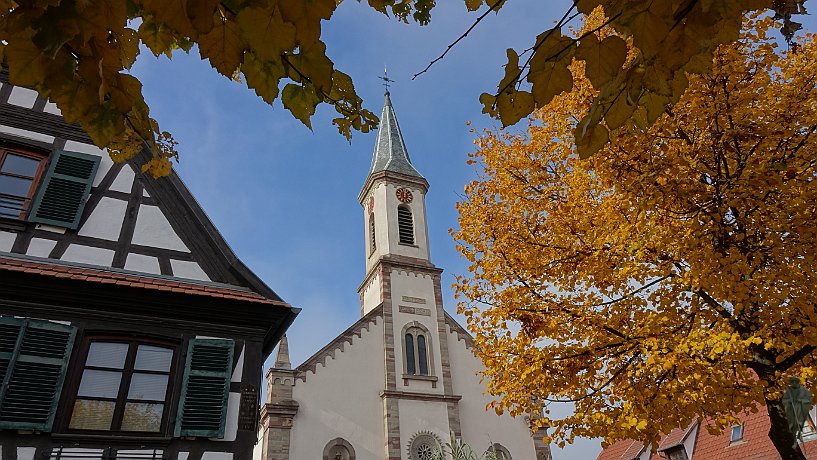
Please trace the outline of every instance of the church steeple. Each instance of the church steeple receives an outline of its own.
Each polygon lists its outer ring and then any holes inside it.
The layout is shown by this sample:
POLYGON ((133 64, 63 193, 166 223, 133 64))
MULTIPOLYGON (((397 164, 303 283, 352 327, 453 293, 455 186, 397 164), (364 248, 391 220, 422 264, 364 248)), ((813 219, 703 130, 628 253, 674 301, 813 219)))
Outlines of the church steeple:
POLYGON ((383 171, 388 171, 418 178, 424 178, 411 163, 409 156, 390 97, 390 93, 386 90, 384 100, 384 105, 380 119, 380 123, 371 165, 368 176, 383 171))
POLYGON ((366 313, 386 299, 384 293, 388 283, 375 274, 387 265, 404 264, 433 268, 430 259, 426 218, 425 197, 428 190, 428 183, 412 164, 395 113, 388 90, 386 91, 384 105, 370 169, 366 181, 358 198, 363 208, 366 239, 366 277, 361 287, 362 313, 366 313), (383 289, 373 287, 384 282, 383 289))

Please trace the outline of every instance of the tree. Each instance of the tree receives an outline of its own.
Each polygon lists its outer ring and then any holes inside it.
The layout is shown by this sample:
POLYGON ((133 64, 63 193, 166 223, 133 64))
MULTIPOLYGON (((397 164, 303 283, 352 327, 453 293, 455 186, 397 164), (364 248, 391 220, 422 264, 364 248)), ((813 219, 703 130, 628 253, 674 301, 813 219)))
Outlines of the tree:
MULTIPOLYGON (((817 224, 817 39, 809 34, 797 51, 781 52, 770 36, 771 18, 750 20, 739 41, 717 49, 710 74, 689 76, 689 87, 670 113, 659 116, 651 127, 623 126, 599 155, 581 161, 573 132, 584 128, 581 121, 592 109, 598 95, 579 60, 570 64, 575 87, 533 114, 526 132, 488 131, 478 140, 470 161, 479 165, 479 179, 467 185, 459 210, 458 250, 470 261, 469 276, 459 277, 455 286, 486 369, 484 376, 498 412, 537 413, 553 401, 574 402, 575 414, 558 419, 547 416, 533 422, 553 428, 552 439, 561 445, 577 436, 603 437, 606 444, 629 437, 655 446, 661 435, 698 417, 710 420, 709 428, 719 432, 736 421, 734 414, 766 405, 771 423, 770 437, 783 459, 804 459, 787 428, 781 399, 789 376, 800 375, 813 392, 817 389, 817 224)), ((596 31, 598 41, 607 41, 608 29, 596 31)))
MULTIPOLYGON (((363 107, 349 76, 334 68, 321 39, 321 21, 330 19, 339 1, 333 0, 73 0, 0 0, 0 60, 8 69, 10 83, 33 88, 56 103, 68 122, 79 122, 98 146, 108 148, 115 160, 123 161, 146 147, 155 155, 143 168, 158 176, 168 173, 177 154, 171 134, 162 131, 149 114, 138 79, 127 73, 137 58, 141 43, 157 56, 198 46, 198 51, 221 75, 245 83, 270 105, 276 98, 308 127, 318 104, 327 103, 335 107, 339 116, 332 121, 348 139, 354 130, 366 132, 377 125, 377 116, 363 107)), ((678 0, 671 2, 600 0, 577 0, 555 28, 543 33, 522 56, 527 58, 520 66, 518 54, 510 49, 506 72, 496 94, 483 94, 485 111, 501 119, 504 125, 513 124, 573 85, 566 67, 574 56, 590 63, 592 83, 601 91, 580 132, 582 151, 589 154, 602 146, 608 129, 615 129, 636 115, 650 122, 675 100, 686 83, 683 72, 704 72, 717 44, 735 40, 743 11, 772 7, 784 21, 784 34, 791 34, 799 25, 791 20, 792 14, 803 12, 803 0, 678 0), (625 66, 621 41, 596 42, 589 35, 576 40, 562 36, 559 29, 575 17, 574 9, 586 14, 600 5, 608 12, 610 26, 631 36, 642 53, 625 66)), ((428 24, 435 0, 367 0, 372 8, 402 20, 428 24)), ((505 0, 464 0, 468 10, 477 10, 484 4, 489 8, 482 16, 500 9, 505 0)))

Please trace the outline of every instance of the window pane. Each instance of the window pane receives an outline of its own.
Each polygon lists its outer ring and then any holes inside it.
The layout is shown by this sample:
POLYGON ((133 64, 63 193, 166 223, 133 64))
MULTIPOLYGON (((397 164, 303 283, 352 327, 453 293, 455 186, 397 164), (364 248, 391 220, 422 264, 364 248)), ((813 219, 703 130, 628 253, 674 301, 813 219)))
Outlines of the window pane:
POLYGON ((21 199, 4 197, 0 197, 0 216, 5 217, 18 217, 25 204, 25 200, 21 199))
POLYGON ((741 440, 743 437, 743 425, 736 425, 732 427, 730 442, 735 442, 741 440))
POLYGON ((30 158, 12 154, 8 154, 5 159, 1 168, 0 171, 34 178, 35 175, 40 162, 37 160, 30 158))
POLYGON ((155 432, 160 431, 164 404, 126 403, 121 428, 124 431, 155 432))
POLYGON ((110 430, 115 407, 115 403, 108 401, 82 400, 78 399, 75 403, 70 423, 68 427, 72 429, 95 430, 110 430))
POLYGON ((123 369, 130 344, 118 343, 92 342, 90 346, 86 362, 86 366, 100 367, 118 369, 123 369))
POLYGON ((31 187, 32 181, 31 179, 26 179, 4 175, 0 175, 0 194, 28 197, 29 191, 31 187))
POLYGON ((121 377, 121 372, 103 371, 86 369, 83 373, 82 378, 78 392, 78 396, 105 398, 116 398, 118 394, 121 377))
POLYGON ((428 365, 427 356, 426 341, 424 335, 418 335, 417 340, 418 353, 419 371, 419 375, 428 375, 428 365))
POLYGON ((141 345, 138 348, 134 369, 139 370, 146 370, 168 372, 170 371, 171 364, 173 353, 173 349, 162 348, 153 346, 141 345))
POLYGON ((413 336, 410 334, 405 334, 405 345, 406 367, 407 374, 412 375, 416 374, 415 360, 414 345, 413 336))
POLYGON ((128 394, 128 399, 161 401, 165 400, 168 379, 168 375, 162 375, 133 373, 128 394))

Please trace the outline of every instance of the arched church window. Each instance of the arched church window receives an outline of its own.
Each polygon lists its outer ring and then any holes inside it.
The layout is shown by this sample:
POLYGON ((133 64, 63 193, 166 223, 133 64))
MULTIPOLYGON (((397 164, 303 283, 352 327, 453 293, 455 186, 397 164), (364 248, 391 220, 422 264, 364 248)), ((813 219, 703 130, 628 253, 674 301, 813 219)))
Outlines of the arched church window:
POLYGON ((375 223, 375 218, 374 213, 370 213, 369 216, 370 238, 370 244, 371 252, 374 252, 376 249, 375 223))
POLYGON ((399 243, 414 245, 414 226, 412 213, 409 207, 401 204, 398 208, 398 223, 399 243))
POLYGON ((489 458, 494 457, 497 460, 512 460, 510 453, 505 447, 498 443, 494 443, 494 444, 490 446, 487 453, 494 454, 491 456, 485 456, 489 458))
POLYGON ((421 324, 416 322, 407 326, 404 330, 404 348, 405 374, 410 375, 415 375, 428 376, 430 367, 429 358, 429 333, 421 324))
POLYGON ((355 460, 355 451, 351 444, 343 438, 335 438, 327 443, 323 452, 323 460, 355 460))

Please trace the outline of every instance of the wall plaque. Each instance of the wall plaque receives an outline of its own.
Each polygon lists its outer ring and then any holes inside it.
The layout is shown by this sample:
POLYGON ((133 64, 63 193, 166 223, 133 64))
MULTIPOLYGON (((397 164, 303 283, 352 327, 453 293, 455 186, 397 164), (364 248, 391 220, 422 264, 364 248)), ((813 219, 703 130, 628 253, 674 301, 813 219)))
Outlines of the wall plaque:
POLYGON ((255 431, 256 429, 256 422, 259 415, 258 400, 258 390, 254 385, 248 384, 242 387, 239 407, 238 422, 238 430, 255 431))

